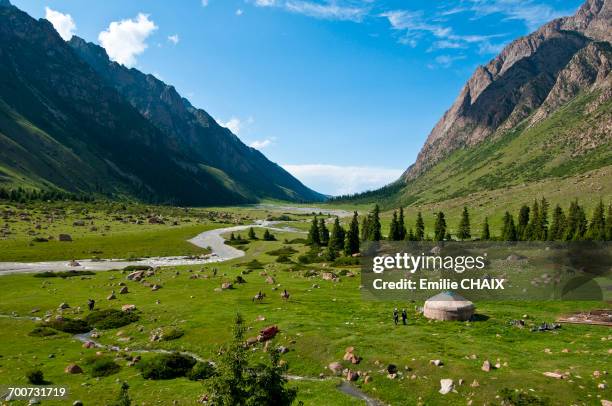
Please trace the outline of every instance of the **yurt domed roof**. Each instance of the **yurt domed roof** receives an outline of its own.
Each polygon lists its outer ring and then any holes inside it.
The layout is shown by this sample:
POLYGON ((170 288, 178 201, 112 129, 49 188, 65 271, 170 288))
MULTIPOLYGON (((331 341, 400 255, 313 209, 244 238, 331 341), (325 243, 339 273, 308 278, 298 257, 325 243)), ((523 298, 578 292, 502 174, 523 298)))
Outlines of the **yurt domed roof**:
POLYGON ((441 320, 468 320, 473 314, 475 307, 473 303, 455 292, 448 291, 437 294, 426 301, 424 305, 424 315, 429 318, 441 320))

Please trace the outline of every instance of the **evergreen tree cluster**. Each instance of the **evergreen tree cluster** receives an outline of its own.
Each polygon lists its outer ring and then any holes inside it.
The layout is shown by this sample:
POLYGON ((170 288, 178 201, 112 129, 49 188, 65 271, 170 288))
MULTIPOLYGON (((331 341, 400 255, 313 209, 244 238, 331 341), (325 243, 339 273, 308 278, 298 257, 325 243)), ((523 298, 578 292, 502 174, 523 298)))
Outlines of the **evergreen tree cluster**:
POLYGON ((599 201, 592 214, 592 218, 588 222, 585 210, 576 200, 571 202, 566 215, 562 207, 557 204, 553 210, 550 225, 548 219, 549 204, 544 198, 539 201, 535 199, 531 207, 524 205, 520 208, 516 224, 511 213, 507 211, 504 216, 500 239, 506 241, 576 241, 585 240, 608 241, 612 240, 612 204, 608 205, 607 212, 602 201, 599 201))
POLYGON ((55 189, 53 190, 47 190, 25 189, 21 187, 15 188, 0 187, 0 200, 7 200, 13 202, 24 203, 34 201, 57 201, 66 200, 84 202, 90 202, 95 200, 91 195, 85 195, 69 193, 55 189))

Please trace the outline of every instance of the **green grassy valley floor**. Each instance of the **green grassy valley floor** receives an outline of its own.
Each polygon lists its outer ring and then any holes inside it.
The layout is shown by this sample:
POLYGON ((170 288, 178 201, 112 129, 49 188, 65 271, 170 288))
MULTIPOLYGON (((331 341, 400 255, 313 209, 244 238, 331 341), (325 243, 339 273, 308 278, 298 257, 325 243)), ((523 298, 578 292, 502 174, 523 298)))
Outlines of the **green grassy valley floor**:
MULTIPOLYGON (((289 364, 289 375, 305 378, 288 382, 299 390, 298 397, 306 405, 357 405, 365 403, 336 390, 342 378, 333 376, 327 366, 334 361, 355 371, 368 371, 373 380, 366 384, 361 379, 353 384, 371 397, 391 405, 499 405, 499 393, 504 387, 551 400, 551 404, 600 405, 602 399, 612 399, 609 376, 612 353, 612 330, 603 326, 567 325, 550 332, 531 332, 529 326, 552 321, 566 313, 610 306, 603 302, 484 302, 475 304, 483 322, 435 322, 424 318, 415 310, 423 303, 369 301, 362 297, 358 267, 334 268, 324 263, 306 265, 280 264, 269 252, 285 246, 284 239, 304 238, 303 232, 275 232, 278 242, 253 241, 246 246, 246 256, 229 262, 195 267, 163 268, 145 280, 163 286, 157 291, 126 278, 127 272, 110 271, 84 277, 60 278, 39 278, 29 274, 1 276, 0 320, 0 383, 28 387, 25 372, 38 367, 53 385, 69 387, 70 401, 43 400, 44 405, 63 405, 80 398, 86 405, 102 405, 116 399, 121 381, 128 381, 134 405, 194 404, 206 390, 205 384, 182 378, 158 381, 146 380, 122 358, 120 372, 103 378, 94 378, 85 360, 101 349, 87 348, 66 332, 44 338, 27 335, 39 322, 10 316, 43 317, 48 310, 56 315, 59 303, 67 302, 72 308, 63 311, 64 317, 77 318, 87 316, 87 298, 96 299, 98 309, 120 309, 123 304, 136 304, 141 320, 118 329, 102 330, 99 343, 121 347, 121 353, 154 349, 189 351, 205 359, 218 360, 218 349, 231 338, 233 317, 240 311, 249 329, 247 337, 255 336, 266 326, 277 325, 281 331, 273 343, 290 349, 282 358, 289 364), (176 328, 186 333, 176 340, 150 342, 150 333, 157 328, 176 328), (394 307, 408 309, 410 325, 394 327, 391 314, 394 307), (351 346, 362 359, 358 366, 342 360, 345 348, 351 346), (330 270, 338 273, 345 268, 355 276, 341 276, 338 282, 323 280, 322 273, 330 270), (456 392, 440 395, 440 379, 454 379, 456 392), (386 365, 395 363, 401 372, 395 380, 387 378, 386 365), (222 283, 234 281, 239 274, 247 282, 219 292, 222 283), (84 374, 66 374, 63 369, 72 362, 82 366, 84 374), (119 291, 121 282, 127 285, 129 293, 105 300, 112 290, 119 291), (502 367, 486 372, 480 369, 485 359, 502 367), (546 372, 568 373, 566 379, 555 379, 542 375, 546 372), (252 297, 260 290, 268 296, 259 304, 252 303, 252 297), (510 324, 514 319, 526 319, 527 328, 519 328, 510 324), (263 266, 249 272, 247 264, 256 258, 263 266), (292 296, 286 303, 279 296, 285 288, 292 296), (433 366, 429 360, 442 360, 443 366, 433 366), (305 276, 310 269, 319 275, 305 276)), ((185 254, 190 251, 184 240, 208 228, 282 214, 254 208, 233 208, 211 217, 206 210, 192 210, 188 215, 175 211, 162 214, 169 220, 162 224, 137 225, 113 222, 106 236, 89 236, 90 231, 74 232, 72 213, 48 233, 73 232, 74 243, 28 243, 30 224, 10 223, 15 234, 0 242, 3 261, 21 258, 25 260, 62 259, 88 254, 89 250, 103 245, 101 256, 185 254), (68 257, 59 244, 77 244, 81 238, 92 243, 77 247, 68 257), (24 242, 22 251, 3 249, 24 242), (153 241, 139 246, 134 241, 153 241)), ((290 227, 305 230, 311 217, 291 214, 290 227)), ((260 343, 250 353, 254 361, 268 360, 260 343)), ((293 261, 309 248, 300 243, 294 243, 293 261)), ((102 210, 94 222, 104 226, 102 210)), ((142 358, 153 356, 143 352, 142 358)), ((9 404, 28 404, 16 401, 9 404)))

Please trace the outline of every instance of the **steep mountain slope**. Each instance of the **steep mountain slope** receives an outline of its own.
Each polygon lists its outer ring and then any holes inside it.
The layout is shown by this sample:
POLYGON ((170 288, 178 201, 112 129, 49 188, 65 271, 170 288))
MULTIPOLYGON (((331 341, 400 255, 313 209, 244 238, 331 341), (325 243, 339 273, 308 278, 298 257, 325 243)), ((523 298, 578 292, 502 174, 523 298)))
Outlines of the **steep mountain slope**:
POLYGON ((246 146, 228 130, 221 127, 204 111, 195 109, 169 86, 137 71, 113 67, 135 85, 130 92, 111 80, 112 76, 96 69, 58 35, 49 22, 32 18, 4 0, 0 5, 0 138, 0 182, 38 187, 56 187, 73 192, 102 194, 114 197, 130 196, 151 201, 187 204, 227 204, 252 202, 265 197, 289 200, 319 200, 323 197, 307 188, 277 165, 270 162, 259 152, 246 146))
POLYGON ((612 165, 612 48, 610 44, 612 29, 612 0, 588 0, 574 16, 555 20, 545 25, 530 35, 517 39, 486 65, 479 67, 468 81, 451 107, 433 128, 415 162, 398 181, 380 190, 366 193, 352 198, 361 201, 378 201, 388 206, 400 204, 422 204, 460 197, 487 190, 501 189, 555 177, 560 178, 572 176, 612 165))
POLYGON ((610 41, 612 14, 611 0, 588 0, 574 16, 554 20, 528 36, 520 38, 511 43, 495 58, 486 65, 479 67, 463 88, 455 102, 433 129, 414 164, 403 174, 406 180, 414 179, 456 149, 475 145, 499 131, 511 129, 525 119, 547 99, 551 100, 555 95, 548 97, 561 71, 577 53, 593 41, 610 41))
POLYGON ((74 36, 69 43, 81 58, 122 95, 143 115, 147 118, 166 135, 166 146, 171 149, 189 154, 192 159, 219 170, 227 177, 231 178, 235 188, 244 196, 254 198, 267 196, 283 199, 299 199, 320 200, 321 196, 309 190, 279 166, 269 161, 258 151, 245 145, 228 129, 220 126, 206 111, 193 107, 187 99, 181 97, 172 86, 168 85, 151 75, 146 75, 135 69, 129 69, 110 60, 103 48, 74 36))

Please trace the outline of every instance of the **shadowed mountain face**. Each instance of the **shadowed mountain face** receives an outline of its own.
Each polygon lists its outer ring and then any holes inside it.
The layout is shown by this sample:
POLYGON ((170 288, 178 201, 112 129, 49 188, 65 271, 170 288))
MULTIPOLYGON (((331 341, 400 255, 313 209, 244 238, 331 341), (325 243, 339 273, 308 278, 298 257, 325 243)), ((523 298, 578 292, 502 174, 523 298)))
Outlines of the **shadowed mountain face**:
POLYGON ((174 89, 150 75, 111 62, 102 48, 74 37, 69 43, 64 42, 47 20, 35 20, 3 0, 0 4, 0 150, 0 183, 48 188, 55 187, 74 192, 96 193, 113 197, 130 196, 149 201, 186 204, 230 204, 254 202, 265 197, 295 201, 322 201, 323 196, 309 189, 258 151, 245 145, 227 129, 220 126, 205 111, 195 108, 174 89))
POLYGON ((593 91, 596 87, 609 89, 609 54, 607 48, 612 37, 612 0, 588 0, 574 16, 558 19, 545 25, 535 32, 512 42, 495 58, 486 65, 479 67, 466 84, 454 103, 432 130, 415 163, 403 175, 404 180, 409 181, 418 177, 457 149, 472 147, 493 136, 500 136, 516 127, 523 121, 535 113, 540 120, 581 92, 593 91), (561 90, 572 86, 569 92, 561 90), (538 109, 548 109, 545 114, 538 109))

